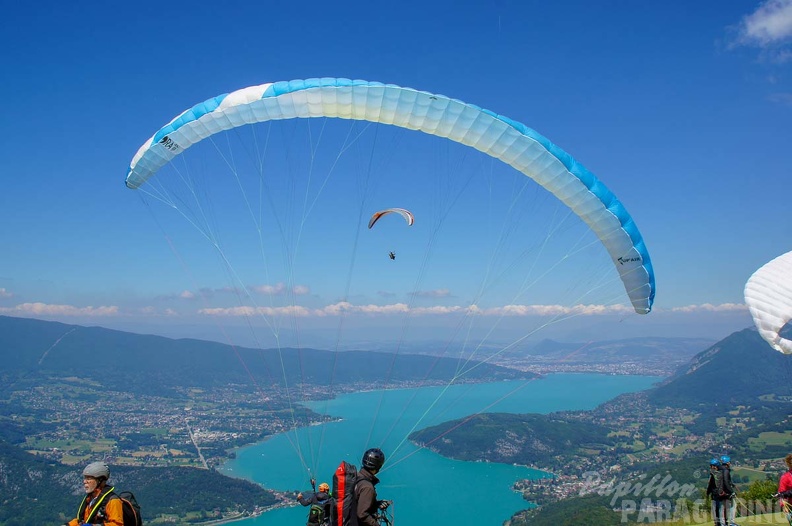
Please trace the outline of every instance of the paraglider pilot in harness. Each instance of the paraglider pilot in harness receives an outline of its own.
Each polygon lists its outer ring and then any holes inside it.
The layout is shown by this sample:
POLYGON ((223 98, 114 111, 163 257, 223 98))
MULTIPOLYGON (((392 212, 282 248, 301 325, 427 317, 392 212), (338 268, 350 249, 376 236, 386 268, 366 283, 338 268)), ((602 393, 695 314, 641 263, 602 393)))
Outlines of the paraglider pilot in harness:
POLYGON ((330 515, 329 513, 331 504, 330 487, 328 483, 324 482, 320 484, 317 491, 315 485, 315 479, 311 479, 311 483, 315 490, 310 497, 306 498, 302 493, 298 493, 297 498, 298 502, 303 506, 310 506, 307 524, 308 526, 329 525, 330 515))
POLYGON ((396 254, 395 256, 395 252, 391 251, 389 253, 389 257, 391 260, 395 260, 396 254))
POLYGON ((371 448, 366 451, 362 459, 362 467, 358 473, 358 477, 354 489, 357 500, 357 516, 359 525, 372 526, 379 526, 378 515, 378 510, 385 510, 391 503, 391 501, 378 501, 375 487, 379 480, 376 475, 384 464, 385 460, 385 454, 378 448, 371 448))

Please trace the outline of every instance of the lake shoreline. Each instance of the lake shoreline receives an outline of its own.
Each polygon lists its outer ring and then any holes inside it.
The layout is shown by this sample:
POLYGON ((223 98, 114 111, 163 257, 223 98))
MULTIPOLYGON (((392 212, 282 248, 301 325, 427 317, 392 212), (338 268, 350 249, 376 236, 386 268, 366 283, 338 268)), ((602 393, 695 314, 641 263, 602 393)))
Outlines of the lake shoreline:
MULTIPOLYGON (((401 518, 412 523, 411 517, 426 499, 441 501, 447 493, 442 488, 458 486, 481 487, 481 480, 487 481, 481 494, 451 506, 470 506, 475 509, 485 506, 492 511, 493 526, 498 526, 514 514, 532 506, 515 486, 516 481, 556 477, 552 471, 534 466, 494 462, 473 462, 450 459, 424 448, 419 448, 406 438, 416 421, 423 427, 482 412, 499 412, 516 414, 531 412, 549 413, 568 410, 586 410, 625 392, 639 391, 650 387, 659 377, 573 373, 559 373, 531 381, 514 396, 506 398, 521 381, 453 386, 446 391, 437 387, 359 392, 305 404, 311 409, 338 417, 336 421, 324 423, 320 426, 306 426, 268 437, 264 441, 234 449, 236 458, 226 462, 217 469, 226 475, 251 481, 276 492, 292 491, 306 485, 308 476, 299 465, 312 466, 312 473, 323 473, 316 479, 329 479, 341 459, 359 465, 359 457, 369 444, 382 446, 388 458, 378 490, 379 497, 395 501, 401 518), (294 449, 299 449, 305 456, 302 461, 294 449), (416 481, 406 485, 401 481, 416 481), (399 434, 405 435, 400 443, 399 434)), ((266 526, 304 519, 300 510, 270 508, 256 517, 238 518, 253 526, 266 526)), ((466 514, 473 521, 475 513, 466 514)))

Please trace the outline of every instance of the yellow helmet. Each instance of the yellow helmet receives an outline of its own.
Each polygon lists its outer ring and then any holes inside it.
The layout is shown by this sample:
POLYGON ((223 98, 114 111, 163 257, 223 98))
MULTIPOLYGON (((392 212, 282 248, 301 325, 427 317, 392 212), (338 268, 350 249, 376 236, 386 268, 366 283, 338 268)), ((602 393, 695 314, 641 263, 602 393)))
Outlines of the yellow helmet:
POLYGON ((329 492, 330 487, 329 487, 328 483, 322 482, 318 487, 319 491, 322 492, 329 492))

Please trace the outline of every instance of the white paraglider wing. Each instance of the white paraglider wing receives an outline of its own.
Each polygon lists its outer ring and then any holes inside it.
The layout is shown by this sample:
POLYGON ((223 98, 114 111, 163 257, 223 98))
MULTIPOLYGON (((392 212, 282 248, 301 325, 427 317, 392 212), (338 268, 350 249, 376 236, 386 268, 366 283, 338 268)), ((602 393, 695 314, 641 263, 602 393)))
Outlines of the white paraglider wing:
POLYGON ((775 349, 785 354, 792 354, 792 340, 785 338, 780 334, 785 326, 792 318, 792 252, 789 252, 767 263, 755 272, 747 281, 744 292, 745 299, 760 335, 775 349))
POLYGON ((157 132, 139 150, 132 160, 126 176, 126 185, 133 189, 140 187, 162 167, 192 145, 219 132, 252 123, 298 118, 338 118, 373 122, 415 130, 445 138, 474 148, 513 167, 549 191, 581 218, 597 236, 610 255, 636 312, 643 315, 651 311, 655 294, 655 280, 652 264, 642 236, 629 213, 616 196, 596 177, 567 153, 536 131, 518 122, 480 107, 441 95, 383 83, 337 78, 317 78, 271 83, 246 88, 210 99, 187 110, 157 132))

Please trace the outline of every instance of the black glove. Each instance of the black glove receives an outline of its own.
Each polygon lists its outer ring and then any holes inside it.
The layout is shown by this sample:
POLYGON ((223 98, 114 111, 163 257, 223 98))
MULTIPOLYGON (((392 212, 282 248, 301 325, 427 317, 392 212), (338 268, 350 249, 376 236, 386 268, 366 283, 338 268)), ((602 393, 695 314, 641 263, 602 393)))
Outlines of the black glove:
POLYGON ((383 500, 379 502, 378 507, 379 509, 384 510, 388 508, 392 503, 392 501, 387 500, 383 500))

